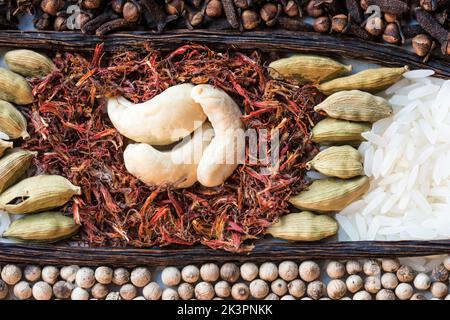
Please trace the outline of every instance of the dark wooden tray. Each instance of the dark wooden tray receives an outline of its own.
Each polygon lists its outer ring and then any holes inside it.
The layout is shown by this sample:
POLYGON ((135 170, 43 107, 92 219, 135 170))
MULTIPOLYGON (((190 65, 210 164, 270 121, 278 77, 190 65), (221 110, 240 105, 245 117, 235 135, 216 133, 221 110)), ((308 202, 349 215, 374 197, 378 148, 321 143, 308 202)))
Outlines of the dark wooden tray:
MULTIPOLYGON (((216 49, 237 49, 244 50, 259 49, 264 51, 318 53, 362 60, 388 66, 408 65, 413 69, 424 68, 433 69, 440 78, 450 78, 450 58, 434 57, 427 63, 423 63, 419 57, 404 48, 385 44, 364 42, 357 39, 298 32, 251 32, 245 33, 196 30, 180 30, 158 34, 150 32, 139 32, 121 33, 103 38, 81 34, 76 32, 46 32, 0 31, 0 47, 77 51, 92 51, 96 45, 103 42, 107 51, 121 50, 141 47, 146 41, 156 48, 170 50, 189 42, 201 43, 216 49)), ((428 241, 372 241, 297 243, 265 240, 258 243, 251 253, 237 254, 207 248, 203 246, 182 247, 176 246, 143 249, 137 248, 91 248, 56 245, 0 244, 0 262, 66 265, 64 264, 98 265, 102 264, 132 267, 138 265, 172 265, 213 261, 254 261, 269 260, 278 261, 286 259, 341 259, 371 257, 399 257, 450 254, 450 240, 428 241)))

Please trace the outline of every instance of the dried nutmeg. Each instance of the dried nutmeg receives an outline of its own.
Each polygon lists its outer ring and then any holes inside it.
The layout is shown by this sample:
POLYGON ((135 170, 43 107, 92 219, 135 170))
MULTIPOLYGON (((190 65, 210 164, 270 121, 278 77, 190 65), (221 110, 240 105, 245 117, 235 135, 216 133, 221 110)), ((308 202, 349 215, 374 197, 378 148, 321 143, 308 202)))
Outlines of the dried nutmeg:
POLYGON ((289 0, 285 6, 284 5, 284 10, 283 10, 286 15, 290 17, 295 17, 299 16, 300 12, 297 4, 296 1, 293 0, 289 0))
POLYGON ((316 18, 313 23, 313 27, 314 31, 321 33, 324 33, 329 32, 331 26, 331 22, 329 17, 325 16, 321 16, 321 17, 316 18))
POLYGON ((132 23, 137 22, 140 18, 140 13, 141 11, 139 7, 136 3, 132 2, 126 2, 123 8, 123 16, 126 21, 132 23))
POLYGON ((400 30, 399 29, 397 24, 395 23, 389 23, 386 27, 385 29, 382 37, 384 41, 392 44, 396 44, 400 42, 401 40, 400 30))
POLYGON ((58 12, 59 11, 63 8, 65 4, 64 0, 43 0, 41 3, 41 9, 46 13, 52 16, 56 16, 58 12))
POLYGON ((212 0, 208 2, 205 12, 208 17, 215 18, 219 18, 223 13, 223 8, 222 4, 220 0, 212 0))
POLYGON ((312 17, 315 18, 319 17, 324 14, 324 11, 320 4, 320 2, 315 0, 311 0, 307 5, 305 9, 306 9, 307 14, 312 17))
POLYGON ((102 4, 102 0, 83 0, 82 3, 82 7, 86 9, 99 9, 102 4))
POLYGON ((419 34, 412 39, 412 45, 415 52, 419 57, 424 57, 429 53, 432 46, 432 41, 430 37, 428 35, 424 34, 419 34))
POLYGON ((244 29, 249 30, 251 30, 257 28, 259 25, 261 20, 257 12, 256 12, 252 10, 244 10, 241 17, 244 29))
POLYGON ((122 13, 125 1, 126 0, 113 0, 110 2, 112 10, 117 13, 122 13))
POLYGON ((344 14, 337 14, 339 15, 335 15, 332 19, 331 26, 331 30, 334 32, 338 33, 342 33, 345 29, 347 25, 347 16, 344 14))
POLYGON ((379 17, 373 17, 368 19, 366 24, 365 26, 365 30, 370 34, 374 36, 379 36, 383 34, 385 26, 384 21, 379 17))

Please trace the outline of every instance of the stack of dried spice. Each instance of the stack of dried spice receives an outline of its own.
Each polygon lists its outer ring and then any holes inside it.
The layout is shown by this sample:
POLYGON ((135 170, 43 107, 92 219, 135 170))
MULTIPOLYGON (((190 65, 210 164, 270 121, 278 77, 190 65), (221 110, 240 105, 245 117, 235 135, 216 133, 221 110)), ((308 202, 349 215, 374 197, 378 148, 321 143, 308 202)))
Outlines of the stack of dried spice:
MULTIPOLYGON (((59 212, 44 212, 64 205, 74 195, 80 193, 80 188, 73 185, 65 178, 57 175, 41 175, 20 180, 27 172, 38 152, 19 148, 13 148, 13 142, 0 140, 0 209, 11 214, 27 214, 38 213, 17 220, 12 223, 2 236, 23 240, 52 242, 71 236, 78 230, 79 226, 69 217, 64 216, 59 212)), ((0 68, 0 98, 5 100, 0 100, 0 131, 7 136, 8 140, 26 139, 30 137, 27 131, 27 121, 20 111, 12 103, 23 105, 29 104, 33 101, 32 90, 24 76, 39 77, 53 71, 55 67, 47 57, 28 50, 15 50, 8 52, 5 56, 5 62, 11 70, 0 68)))

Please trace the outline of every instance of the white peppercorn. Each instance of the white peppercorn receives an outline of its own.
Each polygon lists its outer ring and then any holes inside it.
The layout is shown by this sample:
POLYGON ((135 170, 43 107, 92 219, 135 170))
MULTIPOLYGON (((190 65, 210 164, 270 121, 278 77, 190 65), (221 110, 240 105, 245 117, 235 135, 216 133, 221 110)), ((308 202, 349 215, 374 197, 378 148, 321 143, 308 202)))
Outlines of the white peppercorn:
POLYGON ((263 280, 271 282, 277 279, 278 277, 278 269, 276 265, 274 263, 270 262, 265 262, 260 266, 259 271, 259 277, 263 280))
POLYGON ((0 300, 1 300, 5 299, 8 294, 9 290, 8 286, 4 280, 0 279, 0 300))
POLYGON ((353 300, 372 300, 372 297, 370 293, 364 290, 358 292, 353 295, 353 300))
POLYGON ((334 300, 338 300, 345 296, 345 295, 347 291, 346 285, 343 280, 337 279, 333 279, 328 283, 327 288, 327 296, 334 300))
POLYGON ((350 293, 355 293, 362 289, 364 282, 363 284, 363 279, 358 275, 355 275, 357 274, 349 276, 346 280, 346 284, 348 291, 352 292, 350 293))
POLYGON ((369 276, 365 278, 364 283, 364 289, 368 292, 374 294, 376 294, 381 288, 381 282, 379 277, 375 276, 369 276))
POLYGON ((392 290, 396 288, 399 282, 398 281, 397 277, 394 273, 386 272, 388 273, 384 273, 381 277, 381 283, 383 288, 392 290))
POLYGON ((288 289, 286 281, 282 279, 278 279, 271 283, 271 291, 276 294, 276 295, 281 296, 285 295, 288 291, 288 289))
POLYGON ((397 271, 396 273, 397 277, 400 282, 412 282, 414 279, 415 275, 414 270, 410 267, 406 265, 402 265, 397 271))
POLYGON ((103 299, 107 296, 109 292, 108 288, 105 284, 99 283, 97 283, 92 287, 91 292, 92 296, 97 299, 103 299))
POLYGON ((151 274, 149 270, 147 268, 143 267, 138 267, 134 269, 133 269, 130 276, 131 283, 137 287, 141 288, 148 284, 151 280, 151 274))
POLYGON ((80 287, 75 287, 77 288, 74 288, 71 294, 71 300, 89 300, 89 292, 86 290, 80 287))
POLYGON ((311 282, 319 278, 320 274, 320 268, 317 263, 316 263, 312 261, 305 261, 300 264, 299 269, 299 274, 302 280, 306 281, 307 282, 311 282))
POLYGON ((382 261, 381 263, 383 271, 392 273, 396 272, 399 268, 400 267, 400 263, 398 259, 382 259, 382 261))
POLYGON ((180 299, 185 300, 190 300, 194 295, 194 287, 189 283, 183 283, 179 285, 177 291, 180 299))
POLYGON ((16 297, 21 300, 25 300, 30 298, 32 295, 32 290, 28 282, 26 281, 19 281, 14 287, 13 292, 15 296, 16 297))
POLYGON ((216 283, 214 287, 215 293, 218 297, 222 298, 226 298, 230 296, 231 294, 231 288, 227 281, 220 281, 216 283))
POLYGON ((210 300, 214 297, 215 293, 213 286, 209 283, 204 281, 199 283, 195 286, 195 295, 196 299, 201 300, 210 300))
POLYGON ((416 289, 421 290, 428 290, 431 284, 431 280, 429 276, 425 273, 418 273, 415 277, 413 283, 416 289))
POLYGON ((105 300, 122 300, 122 299, 119 292, 111 292, 106 296, 105 300))
POLYGON ((248 299, 250 293, 249 290, 248 286, 244 283, 237 283, 232 286, 231 293, 233 299, 238 300, 244 300, 248 299))
POLYGON ((40 279, 41 275, 41 269, 39 266, 33 265, 27 265, 24 270, 24 275, 25 279, 31 282, 34 282, 40 279))
POLYGON ((431 288, 430 290, 433 296, 440 299, 444 298, 448 293, 448 288, 446 284, 442 282, 434 282, 431 284, 431 288))
POLYGON ((374 260, 366 260, 363 265, 363 272, 368 276, 374 276, 379 275, 381 271, 378 261, 374 260))
POLYGON ((449 273, 447 269, 442 264, 438 266, 437 266, 432 270, 431 277, 432 281, 444 282, 448 280, 449 276, 449 273))
POLYGON ((376 300, 395 300, 395 295, 393 291, 388 289, 381 289, 376 295, 376 300))
POLYGON ((269 293, 264 300, 280 300, 279 296, 274 293, 269 293))
POLYGON ((213 282, 217 281, 220 275, 220 270, 218 266, 216 264, 212 263, 206 263, 208 264, 203 264, 200 269, 200 277, 205 281, 209 282, 213 282))
POLYGON ((297 264, 292 261, 284 261, 279 264, 278 269, 279 276, 284 280, 287 281, 291 281, 297 278, 299 271, 297 264))
POLYGON ((411 296, 410 300, 427 300, 425 296, 422 294, 418 293, 415 293, 411 296))
POLYGON ((55 284, 59 276, 59 269, 53 266, 45 266, 42 270, 41 276, 44 281, 52 285, 55 284))
POLYGON ((307 295, 311 298, 315 300, 317 300, 324 296, 326 291, 326 288, 322 281, 317 281, 317 280, 308 284, 307 289, 307 295))
POLYGON ((158 283, 154 282, 151 282, 143 288, 143 296, 148 300, 158 300, 160 299, 162 294, 162 290, 158 283))
POLYGON ((20 281, 22 277, 22 273, 20 268, 15 265, 10 264, 6 265, 5 265, 1 271, 1 278, 9 285, 14 285, 20 281))
POLYGON ((175 286, 179 284, 181 280, 181 274, 179 270, 175 267, 168 267, 164 268, 161 274, 161 279, 164 285, 169 286, 175 286))
POLYGON ((400 283, 395 290, 395 293, 397 297, 401 300, 409 300, 413 294, 414 292, 413 287, 408 283, 400 283))
POLYGON ((52 296, 52 288, 49 284, 44 281, 39 281, 34 284, 32 288, 32 292, 34 299, 39 300, 50 300, 52 296))
POLYGON ((288 290, 289 294, 296 298, 300 298, 304 295, 306 291, 306 287, 305 283, 301 280, 300 279, 296 279, 288 283, 288 290))
POLYGON ((443 262, 444 267, 449 271, 450 271, 450 255, 446 257, 443 262))
POLYGON ((293 296, 289 295, 286 295, 282 297, 281 296, 280 300, 296 300, 293 296))
POLYGON ((111 283, 113 278, 113 273, 114 273, 112 269, 108 267, 104 266, 99 266, 101 267, 96 268, 94 275, 96 281, 102 284, 106 285, 111 283))
POLYGON ((240 272, 239 268, 236 264, 232 263, 224 263, 220 269, 220 277, 224 280, 228 282, 232 283, 236 282, 239 278, 240 276, 240 272))
POLYGON ((251 295, 251 296, 257 299, 262 299, 266 297, 269 292, 269 287, 267 283, 263 280, 259 279, 255 279, 250 283, 249 287, 251 295))
POLYGON ((130 300, 134 299, 137 295, 137 290, 135 286, 131 284, 126 284, 122 286, 119 291, 121 297, 125 300, 130 300))
POLYGON ((113 275, 112 282, 117 285, 122 285, 128 282, 130 278, 130 274, 128 270, 124 268, 118 268, 114 270, 113 275))
POLYGON ((243 279, 250 282, 251 281, 255 279, 258 275, 259 270, 256 264, 248 262, 245 263, 240 266, 240 271, 242 279, 243 279))
POLYGON ((73 283, 67 281, 61 280, 57 282, 56 282, 53 287, 53 293, 56 298, 61 299, 69 299, 71 296, 72 291, 74 290, 75 286, 73 283))
POLYGON ((94 271, 90 268, 84 267, 79 269, 76 275, 75 281, 78 286, 84 289, 90 288, 95 284, 95 280, 94 271))
POLYGON ((350 260, 346 262, 346 270, 349 275, 353 275, 362 272, 362 266, 360 262, 355 260, 350 260))
POLYGON ((70 282, 74 282, 78 271, 80 269, 79 266, 75 265, 69 265, 71 266, 66 266, 62 267, 60 271, 60 275, 62 279, 70 282))
POLYGON ((200 271, 196 266, 192 265, 188 265, 184 267, 181 272, 181 276, 183 280, 184 281, 188 283, 194 283, 198 281, 200 275, 200 271))
POLYGON ((345 267, 341 262, 337 261, 331 261, 327 264, 326 271, 327 275, 332 279, 337 279, 341 278, 345 275, 346 269, 345 271, 345 267))

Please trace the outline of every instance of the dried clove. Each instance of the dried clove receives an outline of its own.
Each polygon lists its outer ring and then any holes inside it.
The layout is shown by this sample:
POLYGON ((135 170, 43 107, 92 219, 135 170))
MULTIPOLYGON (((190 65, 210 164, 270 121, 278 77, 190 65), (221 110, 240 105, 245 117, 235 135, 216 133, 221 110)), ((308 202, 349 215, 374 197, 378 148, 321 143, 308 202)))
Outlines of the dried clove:
MULTIPOLYGON (((240 25, 236 11, 236 9, 234 6, 233 0, 222 0, 222 4, 227 20, 232 28, 237 29, 241 26, 240 25)), ((248 15, 253 15, 251 14, 245 14, 248 15)))
POLYGON ((261 21, 260 17, 256 11, 248 9, 243 11, 241 16, 243 28, 246 30, 252 30, 258 27, 261 21))
POLYGON ((102 0, 82 0, 81 4, 83 8, 88 9, 99 9, 102 4, 102 0))
POLYGON ((384 16, 384 20, 388 23, 393 23, 397 21, 399 21, 399 16, 395 14, 388 13, 384 13, 383 18, 384 16))
POLYGON ((41 7, 42 11, 52 16, 56 16, 57 14, 64 6, 65 5, 64 0, 43 0, 41 3, 41 7))
POLYGON ((427 11, 432 12, 436 11, 438 8, 447 6, 447 8, 450 4, 450 1, 448 0, 420 0, 420 5, 423 9, 427 11))
POLYGON ((290 17, 296 17, 300 16, 299 6, 298 6, 297 2, 293 0, 289 0, 284 7, 284 9, 283 10, 286 15, 290 17))
POLYGON ((406 39, 410 39, 415 37, 416 36, 425 32, 421 26, 417 24, 415 25, 410 25, 402 26, 401 30, 403 35, 406 39))
POLYGON ((112 10, 117 13, 122 13, 124 4, 126 2, 123 0, 113 0, 110 2, 112 10))
POLYGON ((307 5, 305 9, 306 9, 307 14, 312 17, 315 18, 322 16, 324 13, 324 11, 320 3, 317 3, 319 2, 315 0, 311 0, 307 5))
POLYGON ((415 52, 419 57, 423 57, 427 55, 430 50, 432 43, 432 41, 430 37, 425 34, 419 34, 412 39, 412 46, 415 51, 415 52))
POLYGON ((125 4, 123 8, 123 17, 127 22, 132 23, 139 21, 141 13, 141 9, 139 5, 135 2, 131 1, 126 3, 125 4))
POLYGON ((382 36, 383 40, 388 43, 392 44, 396 44, 400 42, 402 40, 401 37, 400 31, 398 25, 395 23, 388 23, 386 27, 382 36))
POLYGON ((185 2, 182 0, 171 0, 166 3, 166 7, 165 9, 167 14, 172 15, 181 15, 185 10, 185 2))
POLYGON ((40 16, 34 19, 33 22, 37 30, 46 30, 50 28, 51 22, 50 15, 46 13, 45 13, 40 16))
POLYGON ((418 22, 425 31, 434 38, 441 44, 441 52, 444 54, 450 54, 450 33, 443 27, 439 23, 430 13, 421 8, 416 8, 415 13, 416 11, 416 18, 418 22))
POLYGON ((250 0, 235 0, 233 1, 236 7, 242 9, 248 9, 250 6, 250 0))
POLYGON ((195 8, 199 8, 202 3, 203 0, 187 0, 188 4, 195 8))
POLYGON ((279 10, 278 6, 273 3, 266 3, 260 10, 260 16, 263 21, 268 25, 270 25, 273 20, 278 16, 279 10))
POLYGON ((346 0, 346 6, 348 13, 349 18, 353 21, 358 24, 362 23, 364 18, 364 14, 361 7, 357 1, 355 0, 346 0))
POLYGON ((189 19, 188 17, 189 24, 191 28, 196 27, 200 25, 204 22, 204 14, 201 12, 193 12, 189 14, 189 19))
POLYGON ((382 12, 400 15, 409 11, 409 7, 408 3, 400 0, 367 0, 367 2, 368 6, 372 5, 376 5, 380 8, 382 12))
POLYGON ((313 27, 314 31, 321 33, 325 33, 329 32, 331 26, 331 22, 329 17, 327 16, 323 16, 316 18, 313 23, 313 27))
POLYGON ((67 23, 67 19, 68 15, 66 14, 59 14, 58 12, 58 14, 54 21, 53 25, 53 29, 56 31, 64 31, 68 30, 67 23))
POLYGON ((345 28, 342 33, 344 34, 353 35, 361 39, 368 41, 368 40, 372 40, 372 36, 363 28, 356 24, 350 21, 349 20, 345 28))
POLYGON ((340 14, 333 17, 332 16, 331 29, 332 31, 338 33, 342 33, 345 29, 346 28, 348 19, 346 15, 344 14, 340 14))
POLYGON ((207 4, 206 6, 205 13, 208 17, 213 18, 219 18, 223 13, 223 8, 222 4, 220 0, 210 0, 207 4))
POLYGON ((96 35, 100 37, 105 36, 106 34, 126 28, 130 26, 130 23, 125 20, 126 19, 121 18, 109 21, 100 26, 96 31, 96 35))
POLYGON ((82 32, 88 34, 94 34, 95 32, 100 26, 109 21, 114 20, 119 18, 119 16, 114 12, 107 10, 93 19, 86 23, 84 25, 81 29, 82 32))
POLYGON ((304 31, 307 29, 307 25, 301 20, 299 19, 281 16, 277 19, 278 24, 283 28, 283 29, 291 31, 304 31))
POLYGON ((168 22, 168 19, 166 15, 163 11, 161 7, 157 4, 155 0, 141 0, 140 2, 143 12, 143 16, 146 22, 150 26, 156 26, 157 31, 160 32, 163 30, 168 22))

